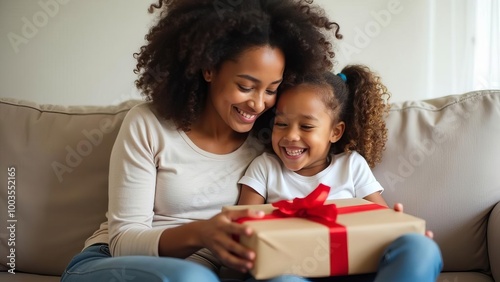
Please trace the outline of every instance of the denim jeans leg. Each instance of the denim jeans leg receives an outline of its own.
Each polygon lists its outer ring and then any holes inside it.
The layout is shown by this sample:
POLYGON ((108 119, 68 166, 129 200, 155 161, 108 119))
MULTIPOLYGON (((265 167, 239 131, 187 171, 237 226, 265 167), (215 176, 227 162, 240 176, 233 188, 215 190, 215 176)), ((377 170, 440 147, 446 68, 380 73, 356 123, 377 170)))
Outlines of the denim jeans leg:
POLYGON ((435 282, 442 269, 442 259, 440 250, 437 244, 431 239, 419 234, 408 234, 400 237, 390 244, 386 250, 381 260, 378 273, 374 282, 400 282, 435 282))
POLYGON ((87 248, 79 254, 74 257, 63 274, 61 282, 78 282, 91 281, 100 282, 123 281, 143 281, 182 282, 203 281, 212 282, 219 281, 218 277, 211 271, 207 268, 196 263, 176 258, 145 256, 133 256, 113 257, 111 256, 107 245, 96 245, 87 248))

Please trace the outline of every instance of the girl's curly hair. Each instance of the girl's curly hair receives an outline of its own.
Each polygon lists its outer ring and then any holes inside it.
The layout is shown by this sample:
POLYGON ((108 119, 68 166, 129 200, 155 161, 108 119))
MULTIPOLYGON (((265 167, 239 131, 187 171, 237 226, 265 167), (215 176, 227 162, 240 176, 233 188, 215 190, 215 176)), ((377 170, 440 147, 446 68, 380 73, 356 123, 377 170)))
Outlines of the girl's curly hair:
POLYGON ((321 73, 332 69, 334 54, 329 33, 340 40, 339 26, 328 19, 323 9, 312 4, 313 0, 241 0, 237 1, 211 0, 160 0, 150 6, 149 11, 160 10, 158 21, 145 37, 147 42, 134 57, 138 60, 134 72, 139 75, 135 85, 152 105, 161 117, 173 120, 180 129, 188 131, 191 125, 199 116, 204 107, 208 88, 202 74, 202 70, 219 68, 224 61, 236 59, 241 53, 251 47, 269 45, 280 49, 285 54, 285 63, 284 82, 291 82, 305 73, 321 73))
POLYGON ((345 83, 341 77, 330 73, 329 77, 329 81, 333 88, 335 98, 340 106, 339 121, 344 121, 346 126, 345 132, 339 141, 332 145, 332 149, 334 153, 347 152, 354 150, 360 153, 367 161, 370 167, 373 167, 381 161, 382 153, 385 149, 385 145, 387 140, 387 130, 385 120, 386 115, 390 107, 388 102, 390 95, 385 85, 381 83, 380 77, 365 66, 361 65, 348 65, 340 71, 346 78, 345 83))

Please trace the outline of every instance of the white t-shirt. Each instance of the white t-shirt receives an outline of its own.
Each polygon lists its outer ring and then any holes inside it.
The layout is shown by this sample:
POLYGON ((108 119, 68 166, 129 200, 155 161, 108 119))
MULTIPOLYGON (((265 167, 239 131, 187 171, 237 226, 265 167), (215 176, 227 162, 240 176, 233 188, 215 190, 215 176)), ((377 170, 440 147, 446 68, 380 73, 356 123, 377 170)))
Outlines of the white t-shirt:
POLYGON ((297 197, 302 198, 306 196, 316 188, 321 183, 331 187, 328 199, 355 198, 353 197, 361 198, 378 191, 383 192, 383 188, 376 179, 370 169, 365 159, 358 153, 354 151, 350 153, 343 153, 332 156, 332 160, 329 166, 314 176, 302 176, 286 168, 275 154, 264 153, 256 158, 250 165, 245 174, 238 183, 247 185, 252 188, 258 193, 265 198, 267 203, 272 203, 281 200, 291 200, 297 197))
POLYGON ((231 153, 221 155, 207 152, 196 146, 182 130, 178 130, 173 122, 157 117, 151 109, 150 103, 143 103, 131 109, 124 119, 112 150, 110 161, 108 222, 103 223, 98 231, 86 241, 86 246, 98 243, 108 243, 108 223, 110 248, 114 256, 129 255, 149 255, 158 256, 159 238, 164 229, 174 227, 197 220, 208 219, 221 211, 222 206, 236 204, 239 192, 237 183, 252 160, 263 152, 263 147, 254 137, 249 137, 241 147, 231 153))

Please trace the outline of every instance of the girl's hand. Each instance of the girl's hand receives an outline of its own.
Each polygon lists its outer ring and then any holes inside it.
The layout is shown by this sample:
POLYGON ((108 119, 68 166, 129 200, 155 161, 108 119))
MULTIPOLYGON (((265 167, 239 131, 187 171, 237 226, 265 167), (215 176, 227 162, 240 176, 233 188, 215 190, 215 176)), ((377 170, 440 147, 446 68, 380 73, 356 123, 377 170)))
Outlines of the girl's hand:
MULTIPOLYGON (((397 203, 395 204, 394 205, 394 210, 398 212, 403 212, 403 208, 404 209, 402 204, 401 203, 397 203)), ((432 231, 428 230, 425 232, 425 236, 426 236, 431 239, 433 239, 433 235, 434 236, 432 231)))
POLYGON ((211 250, 214 255, 220 259, 223 264, 230 268, 244 272, 249 271, 253 266, 253 262, 255 258, 255 252, 242 245, 233 239, 233 235, 240 236, 250 236, 254 230, 244 225, 232 221, 242 217, 249 217, 260 218, 264 216, 264 212, 252 211, 246 209, 244 210, 223 211, 210 219, 202 222, 204 225, 202 231, 204 235, 201 235, 202 245, 211 250))

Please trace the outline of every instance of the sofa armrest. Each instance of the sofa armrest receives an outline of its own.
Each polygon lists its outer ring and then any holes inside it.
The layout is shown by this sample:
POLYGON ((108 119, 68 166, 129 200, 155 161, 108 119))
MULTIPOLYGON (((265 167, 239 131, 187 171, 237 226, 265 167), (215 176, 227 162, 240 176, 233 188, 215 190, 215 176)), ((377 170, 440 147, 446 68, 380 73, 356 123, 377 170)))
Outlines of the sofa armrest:
POLYGON ((493 276, 495 281, 500 281, 500 239, 499 241, 500 235, 500 203, 497 203, 493 209, 489 217, 488 222, 487 238, 488 244, 488 250, 490 262, 491 270, 493 276))

